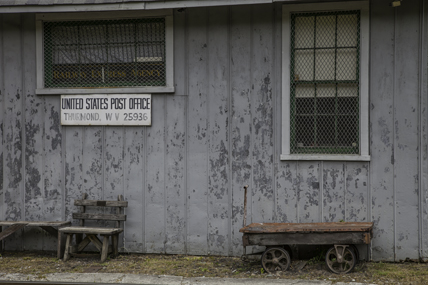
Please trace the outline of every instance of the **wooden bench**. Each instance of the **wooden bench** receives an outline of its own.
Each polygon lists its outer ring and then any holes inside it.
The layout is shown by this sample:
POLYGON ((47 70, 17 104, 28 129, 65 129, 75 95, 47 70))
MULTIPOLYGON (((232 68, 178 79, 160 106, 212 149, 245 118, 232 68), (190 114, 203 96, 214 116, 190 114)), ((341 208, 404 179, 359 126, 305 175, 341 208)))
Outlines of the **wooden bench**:
POLYGON ((67 261, 71 255, 75 255, 83 250, 86 246, 92 242, 101 254, 101 262, 104 262, 107 258, 108 253, 112 253, 115 258, 118 254, 118 240, 119 234, 124 231, 120 223, 126 221, 126 216, 123 212, 123 208, 128 206, 128 202, 123 200, 123 196, 119 195, 117 201, 87 200, 87 194, 85 193, 82 200, 75 200, 73 205, 79 206, 81 211, 73 214, 73 218, 79 220, 79 226, 73 226, 62 228, 58 230, 66 236, 66 241, 63 261, 67 261), (115 228, 99 227, 91 227, 85 226, 85 220, 111 221, 115 223, 115 228), (115 214, 107 214, 98 212, 94 213, 88 213, 87 210, 88 207, 99 210, 102 208, 110 207, 117 210, 115 214), (76 237, 76 245, 71 245, 73 236, 74 234, 76 237), (103 236, 103 241, 101 242, 97 235, 103 236), (112 241, 110 246, 110 236, 112 241), (84 233, 85 239, 82 239, 84 233))
POLYGON ((3 249, 3 240, 7 237, 11 235, 21 229, 28 226, 31 227, 40 227, 51 235, 57 238, 57 258, 60 259, 64 250, 62 238, 61 233, 57 230, 63 227, 71 225, 71 221, 5 221, 1 220, 0 223, 0 253, 3 249), (4 230, 3 232, 3 227, 8 227, 4 230))

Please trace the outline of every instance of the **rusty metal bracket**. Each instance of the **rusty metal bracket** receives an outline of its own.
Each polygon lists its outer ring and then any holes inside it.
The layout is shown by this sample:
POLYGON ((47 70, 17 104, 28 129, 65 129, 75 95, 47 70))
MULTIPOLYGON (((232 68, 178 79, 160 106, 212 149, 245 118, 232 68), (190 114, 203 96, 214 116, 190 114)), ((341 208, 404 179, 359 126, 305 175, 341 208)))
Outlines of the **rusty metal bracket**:
POLYGON ((364 243, 366 244, 370 244, 371 238, 371 233, 364 233, 364 243))

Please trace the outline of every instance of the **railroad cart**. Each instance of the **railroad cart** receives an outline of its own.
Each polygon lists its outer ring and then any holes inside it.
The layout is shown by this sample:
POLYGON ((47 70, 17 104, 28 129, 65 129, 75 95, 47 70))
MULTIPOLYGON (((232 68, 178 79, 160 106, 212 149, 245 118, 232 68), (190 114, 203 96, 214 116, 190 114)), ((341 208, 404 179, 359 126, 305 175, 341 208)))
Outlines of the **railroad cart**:
POLYGON ((262 254, 261 261, 262 266, 266 272, 287 271, 291 263, 290 250, 290 245, 332 245, 327 251, 325 259, 326 264, 330 271, 338 274, 351 272, 359 260, 358 248, 354 245, 361 244, 370 244, 372 237, 373 222, 336 222, 314 223, 253 223, 246 226, 246 196, 248 185, 244 187, 245 191, 244 206, 244 227, 239 230, 243 233, 244 259, 246 256, 246 246, 266 246, 266 251, 257 254, 262 254))

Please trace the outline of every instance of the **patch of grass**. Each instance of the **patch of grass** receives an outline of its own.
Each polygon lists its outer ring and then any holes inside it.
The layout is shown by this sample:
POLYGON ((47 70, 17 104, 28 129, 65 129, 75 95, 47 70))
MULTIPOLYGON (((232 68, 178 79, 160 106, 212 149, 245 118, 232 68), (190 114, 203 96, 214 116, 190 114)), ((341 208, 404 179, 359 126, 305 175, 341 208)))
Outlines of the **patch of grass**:
POLYGON ((364 283, 415 284, 428 284, 428 264, 413 262, 396 263, 380 262, 360 262, 352 274, 338 275, 328 272, 324 261, 324 252, 320 251, 299 271, 291 270, 274 275, 265 274, 260 265, 260 261, 256 259, 244 262, 238 257, 212 256, 165 255, 159 254, 124 254, 101 264, 99 254, 90 255, 83 257, 72 257, 67 263, 55 258, 56 253, 34 252, 5 252, 0 260, 0 273, 15 273, 30 274, 41 279, 51 273, 82 273, 90 266, 102 266, 99 273, 145 274, 154 275, 171 275, 187 277, 204 277, 264 278, 273 279, 282 278, 287 279, 328 280, 334 282, 350 282, 354 281, 364 283))
POLYGON ((415 282, 419 284, 425 284, 428 280, 428 267, 426 263, 413 263, 411 262, 403 264, 404 263, 386 263, 380 262, 378 263, 374 263, 368 269, 373 278, 381 279, 390 279, 394 280, 398 282, 415 282))

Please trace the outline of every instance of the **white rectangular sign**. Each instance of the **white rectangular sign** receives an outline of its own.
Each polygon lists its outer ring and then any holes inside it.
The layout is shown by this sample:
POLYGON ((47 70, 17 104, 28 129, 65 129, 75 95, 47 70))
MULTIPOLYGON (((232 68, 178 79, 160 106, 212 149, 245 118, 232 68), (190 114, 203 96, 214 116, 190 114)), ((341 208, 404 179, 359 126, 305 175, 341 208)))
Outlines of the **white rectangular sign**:
POLYGON ((61 125, 98 125, 151 126, 151 94, 98 94, 96 95, 61 95, 61 125))

